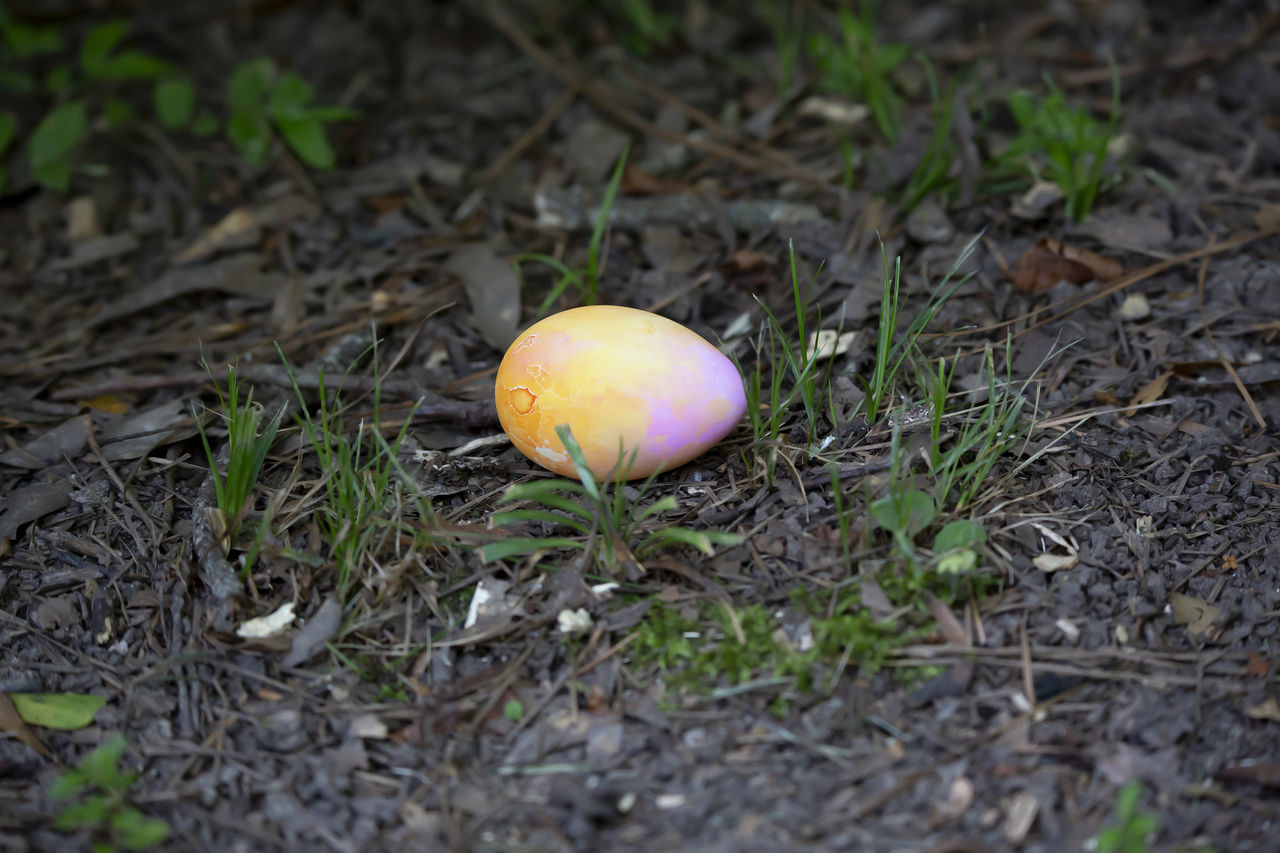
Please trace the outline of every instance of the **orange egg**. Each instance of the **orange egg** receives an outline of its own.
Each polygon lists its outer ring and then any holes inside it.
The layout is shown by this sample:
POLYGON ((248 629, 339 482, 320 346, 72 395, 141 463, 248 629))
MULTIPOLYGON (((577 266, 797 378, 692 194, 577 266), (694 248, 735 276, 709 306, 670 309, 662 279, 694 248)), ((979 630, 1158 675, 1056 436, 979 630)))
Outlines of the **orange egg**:
POLYGON ((582 450, 592 474, 600 480, 615 478, 622 447, 624 460, 636 455, 625 474, 627 479, 643 478, 659 470, 671 470, 698 456, 725 437, 741 419, 747 407, 742 380, 732 361, 690 329, 654 313, 618 306, 588 306, 557 313, 534 324, 509 347, 496 376, 495 401, 501 424, 513 443, 527 458, 560 475, 577 478, 576 470, 554 428, 567 423, 582 450))

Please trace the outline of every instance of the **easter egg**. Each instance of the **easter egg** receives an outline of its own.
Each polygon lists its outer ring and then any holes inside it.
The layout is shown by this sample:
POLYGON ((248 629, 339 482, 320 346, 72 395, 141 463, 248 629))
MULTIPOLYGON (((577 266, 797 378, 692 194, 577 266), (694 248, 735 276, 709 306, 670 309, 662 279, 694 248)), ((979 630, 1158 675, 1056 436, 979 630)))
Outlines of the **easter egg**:
POLYGON ((560 475, 577 478, 577 472, 555 429, 567 423, 593 474, 599 480, 616 478, 621 450, 626 479, 644 478, 661 469, 671 470, 697 457, 726 436, 742 418, 746 405, 743 383, 732 361, 690 329, 656 314, 626 307, 597 305, 571 309, 546 317, 529 328, 510 346, 497 371, 495 401, 502 427, 515 446, 532 461, 560 475))

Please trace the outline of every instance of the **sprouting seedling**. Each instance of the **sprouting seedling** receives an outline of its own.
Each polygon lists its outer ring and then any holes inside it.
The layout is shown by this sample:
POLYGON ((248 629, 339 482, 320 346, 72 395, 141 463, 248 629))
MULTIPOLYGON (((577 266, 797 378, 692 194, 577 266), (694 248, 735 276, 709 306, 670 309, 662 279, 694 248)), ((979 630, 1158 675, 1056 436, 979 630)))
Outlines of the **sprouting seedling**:
POLYGON ((169 832, 169 825, 162 820, 145 817, 138 809, 128 803, 128 790, 137 778, 136 774, 120 770, 119 764, 127 744, 126 736, 118 734, 105 741, 84 757, 78 767, 67 770, 54 780, 48 793, 53 801, 79 799, 64 808, 56 817, 55 827, 60 830, 89 830, 94 836, 93 849, 96 853, 123 849, 133 851, 146 850, 164 841, 169 832))
POLYGON ((885 285, 883 289, 874 363, 870 379, 866 383, 866 411, 868 420, 874 422, 884 410, 892 392, 894 382, 903 364, 916 349, 919 338, 943 304, 965 283, 971 278, 973 273, 960 274, 961 268, 974 251, 981 234, 977 234, 965 245, 934 291, 924 309, 916 316, 903 334, 898 334, 900 310, 901 259, 897 258, 891 265, 882 243, 885 285))
POLYGON ((193 411, 194 418, 211 468, 217 507, 222 516, 223 527, 228 542, 233 541, 241 521, 249 507, 249 500, 268 453, 273 445, 285 411, 283 406, 266 421, 262 421, 262 406, 254 404, 252 387, 241 402, 238 376, 234 365, 227 366, 227 387, 225 395, 207 362, 202 362, 214 385, 226 424, 228 440, 225 476, 219 469, 219 460, 209 441, 200 417, 193 411))
POLYGON ((581 448, 567 425, 558 425, 556 432, 581 479, 577 482, 561 479, 540 480, 512 485, 500 499, 499 504, 527 501, 546 507, 513 509, 493 514, 492 522, 497 526, 520 522, 548 522, 569 528, 576 536, 514 537, 487 544, 480 550, 484 560, 492 561, 554 548, 575 548, 594 555, 597 562, 611 570, 634 560, 642 559, 662 547, 674 544, 689 545, 707 555, 713 554, 715 546, 739 544, 743 539, 740 535, 718 531, 703 531, 677 526, 663 526, 642 530, 643 523, 678 508, 677 500, 669 494, 640 509, 639 503, 660 472, 652 473, 638 489, 638 497, 631 499, 624 482, 636 454, 620 452, 612 483, 599 481, 592 473, 581 448))

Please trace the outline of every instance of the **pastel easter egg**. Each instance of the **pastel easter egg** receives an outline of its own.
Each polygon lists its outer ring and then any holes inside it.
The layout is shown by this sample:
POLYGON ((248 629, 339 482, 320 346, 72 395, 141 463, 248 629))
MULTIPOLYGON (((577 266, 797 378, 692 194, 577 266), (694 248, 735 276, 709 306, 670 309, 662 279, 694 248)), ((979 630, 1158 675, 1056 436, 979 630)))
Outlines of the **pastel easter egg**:
POLYGON ((628 479, 644 478, 658 470, 672 470, 705 452, 729 433, 745 414, 746 400, 740 376, 732 361, 693 331, 660 315, 625 307, 600 305, 575 308, 549 316, 533 325, 513 343, 503 358, 496 377, 495 400, 501 424, 515 446, 531 460, 558 474, 577 479, 577 472, 554 428, 567 423, 596 479, 615 478, 620 446, 626 459, 637 454, 626 473, 628 479))

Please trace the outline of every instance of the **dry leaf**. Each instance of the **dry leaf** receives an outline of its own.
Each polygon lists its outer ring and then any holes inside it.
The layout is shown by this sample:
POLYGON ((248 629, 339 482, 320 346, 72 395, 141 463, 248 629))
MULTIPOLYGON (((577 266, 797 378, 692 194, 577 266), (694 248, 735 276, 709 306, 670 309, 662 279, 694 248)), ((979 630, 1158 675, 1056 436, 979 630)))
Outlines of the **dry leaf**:
POLYGON ((817 360, 823 360, 847 353, 857 335, 856 331, 839 332, 832 329, 824 329, 811 333, 808 337, 806 351, 812 354, 813 358, 817 360))
POLYGON ((1038 555, 1034 558, 1033 563, 1036 567, 1045 572, 1050 573, 1071 568, 1078 563, 1078 555, 1073 551, 1067 554, 1058 554, 1046 552, 1038 555))
POLYGON ((1206 632, 1222 612, 1221 608, 1210 604, 1203 599, 1176 593, 1170 597, 1173 618, 1176 623, 1186 625, 1190 634, 1194 636, 1206 632))
POLYGON ((518 335, 521 322, 521 285, 514 269, 491 248, 482 242, 459 246, 443 266, 462 281, 472 309, 469 321, 485 341, 499 351, 505 351, 518 335))
POLYGON ((972 645, 963 626, 946 604, 931 593, 926 591, 925 599, 928 610, 935 620, 944 638, 953 645, 962 648, 968 648, 972 645))
POLYGON ((1028 791, 1020 791, 1011 798, 1007 805, 1007 817, 1003 835, 1008 842, 1016 845, 1025 840, 1036 818, 1039 807, 1039 803, 1035 795, 1028 791))
POLYGON ((1151 313, 1150 302, 1143 293, 1131 293, 1125 297, 1118 311, 1119 318, 1124 321, 1135 321, 1147 318, 1151 313))
POLYGON ((46 758, 54 758, 50 752, 24 721, 7 693, 0 692, 0 732, 8 732, 46 758))
POLYGON ((343 608, 334 597, 328 597, 317 611, 298 633, 293 638, 291 650, 281 664, 286 667, 292 667, 303 663, 324 648, 329 639, 336 633, 341 624, 343 608))
POLYGON ((238 636, 249 639, 259 639, 272 637, 278 635, 294 621, 294 602, 287 602, 272 613, 247 620, 239 626, 236 631, 238 636))
POLYGON ((774 254, 745 249, 739 249, 732 254, 728 260, 726 267, 730 267, 736 272, 744 272, 776 267, 777 259, 774 254))
POLYGON ((1245 669, 1245 674, 1250 677, 1255 678, 1265 678, 1269 671, 1269 663, 1262 655, 1255 651, 1250 651, 1247 655, 1247 663, 1245 669))
POLYGON ((1249 718, 1268 720, 1275 722, 1280 722, 1280 704, 1274 696, 1270 696, 1261 703, 1257 705, 1245 708, 1244 712, 1249 718))
POLYGON ((230 212, 189 246, 175 256, 174 263, 180 265, 209 256, 223 249, 249 245, 259 240, 261 229, 276 227, 297 219, 313 215, 319 209, 315 203, 300 195, 288 195, 255 207, 240 207, 230 212))
POLYGON ((1149 382, 1138 391, 1129 402, 1130 407, 1124 413, 1126 417, 1133 417, 1137 410, 1137 406, 1157 401, 1163 395, 1173 374, 1173 370, 1168 370, 1149 382))
POLYGON ((1123 268, 1117 263, 1098 254, 1047 238, 1041 238, 1019 258, 1013 280, 1019 290, 1028 293, 1038 293, 1051 289, 1060 281, 1082 284, 1095 280, 1108 281, 1118 277, 1123 273, 1123 268))

